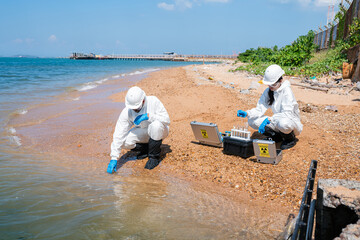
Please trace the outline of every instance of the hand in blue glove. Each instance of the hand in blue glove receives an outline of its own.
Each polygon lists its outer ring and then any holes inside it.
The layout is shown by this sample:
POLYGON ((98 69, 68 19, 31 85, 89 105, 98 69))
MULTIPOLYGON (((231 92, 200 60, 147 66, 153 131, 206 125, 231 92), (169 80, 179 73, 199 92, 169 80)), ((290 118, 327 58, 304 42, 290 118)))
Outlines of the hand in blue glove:
POLYGON ((109 164, 108 165, 107 172, 111 174, 115 171, 116 173, 117 160, 110 160, 109 164))
POLYGON ((245 117, 247 116, 247 112, 246 112, 242 110, 238 110, 237 112, 237 116, 240 117, 246 118, 245 117))
POLYGON ((146 114, 144 114, 140 115, 135 118, 134 123, 135 125, 139 125, 141 122, 149 119, 147 112, 146 114))
POLYGON ((262 134, 265 132, 265 126, 269 124, 270 122, 268 118, 266 118, 261 124, 259 128, 258 132, 262 134))

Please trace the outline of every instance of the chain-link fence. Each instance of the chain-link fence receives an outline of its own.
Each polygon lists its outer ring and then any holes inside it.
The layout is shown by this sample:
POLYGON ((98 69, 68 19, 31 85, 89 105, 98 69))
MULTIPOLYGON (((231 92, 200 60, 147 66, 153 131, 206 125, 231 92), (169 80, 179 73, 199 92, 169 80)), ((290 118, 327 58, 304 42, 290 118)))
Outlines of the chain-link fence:
POLYGON ((314 39, 314 43, 318 45, 320 50, 329 48, 334 47, 335 41, 341 39, 343 39, 349 36, 349 27, 352 23, 354 18, 359 18, 360 20, 360 0, 354 0, 350 5, 346 12, 345 16, 345 20, 344 23, 340 23, 334 22, 333 23, 328 25, 329 26, 324 26, 325 30, 319 28, 319 31, 316 31, 315 37, 314 39))

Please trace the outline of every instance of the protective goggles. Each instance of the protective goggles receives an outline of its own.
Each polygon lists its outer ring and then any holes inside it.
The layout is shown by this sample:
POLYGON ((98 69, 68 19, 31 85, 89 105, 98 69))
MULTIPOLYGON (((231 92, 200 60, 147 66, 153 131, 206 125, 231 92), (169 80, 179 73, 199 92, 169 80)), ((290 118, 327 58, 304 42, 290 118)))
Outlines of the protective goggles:
POLYGON ((279 87, 278 86, 283 78, 281 76, 278 81, 277 80, 274 84, 268 85, 273 88, 279 87))

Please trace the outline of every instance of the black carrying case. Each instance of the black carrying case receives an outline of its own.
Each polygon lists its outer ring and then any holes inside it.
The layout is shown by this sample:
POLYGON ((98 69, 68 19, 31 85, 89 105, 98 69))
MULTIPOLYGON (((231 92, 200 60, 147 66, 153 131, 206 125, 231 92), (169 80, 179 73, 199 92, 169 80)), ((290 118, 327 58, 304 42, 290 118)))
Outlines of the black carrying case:
POLYGON ((223 152, 224 154, 233 155, 239 156, 243 158, 247 158, 253 156, 254 156, 254 152, 253 143, 252 139, 248 140, 236 139, 237 138, 227 137, 223 137, 223 152))

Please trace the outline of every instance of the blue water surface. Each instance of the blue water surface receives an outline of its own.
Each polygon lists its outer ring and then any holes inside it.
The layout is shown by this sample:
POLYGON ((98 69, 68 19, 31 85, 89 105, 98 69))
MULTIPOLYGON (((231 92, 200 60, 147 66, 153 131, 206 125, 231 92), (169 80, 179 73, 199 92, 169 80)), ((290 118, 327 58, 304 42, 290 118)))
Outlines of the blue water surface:
POLYGON ((181 182, 168 176, 164 178, 161 174, 129 174, 127 169, 120 168, 116 174, 106 174, 104 166, 101 170, 78 171, 82 162, 70 158, 70 164, 60 164, 65 160, 59 157, 57 165, 51 157, 20 145, 21 141, 13 141, 17 129, 9 129, 8 122, 19 114, 30 114, 31 106, 46 102, 69 91, 85 91, 99 85, 108 80, 117 79, 121 80, 121 75, 125 73, 129 75, 149 72, 169 67, 193 64, 189 62, 143 61, 98 60, 45 59, 38 58, 0 58, 0 240, 30 239, 151 239, 272 239, 268 223, 245 205, 239 205, 215 193, 195 189, 186 182, 181 182), (248 219, 261 219, 257 222, 248 219))
POLYGON ((108 78, 118 74, 127 73, 139 70, 145 70, 187 65, 192 63, 186 62, 152 61, 135 61, 113 60, 80 60, 47 58, 0 58, 0 118, 2 114, 1 112, 5 110, 11 111, 17 108, 21 108, 30 102, 32 103, 43 100, 45 98, 59 94, 70 87, 75 87, 85 83, 88 83, 108 78))
POLYGON ((91 84, 100 84, 104 80, 117 78, 124 73, 138 73, 162 69, 168 67, 188 65, 193 63, 156 61, 81 60, 46 58, 0 58, 0 184, 0 239, 101 239, 118 238, 111 234, 119 235, 120 227, 113 227, 118 223, 114 214, 113 192, 109 186, 109 180, 88 184, 92 177, 82 176, 76 177, 76 173, 53 167, 46 156, 34 152, 30 153, 15 144, 7 127, 10 118, 14 113, 26 114, 26 110, 33 105, 44 102, 71 89, 80 90, 91 84))

